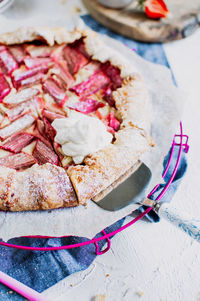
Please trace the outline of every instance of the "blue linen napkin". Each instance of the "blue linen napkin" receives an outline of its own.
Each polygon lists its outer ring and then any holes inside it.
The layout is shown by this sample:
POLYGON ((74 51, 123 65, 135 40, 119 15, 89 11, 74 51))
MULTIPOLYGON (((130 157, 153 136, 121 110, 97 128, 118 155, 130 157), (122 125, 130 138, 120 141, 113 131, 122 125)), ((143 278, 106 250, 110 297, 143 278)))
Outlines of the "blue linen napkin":
MULTIPOLYGON (((84 247, 67 250, 43 252, 18 250, 0 246, 0 270, 4 272, 37 291, 41 292, 54 285, 59 281, 71 274, 86 269, 91 264, 96 257, 96 249, 93 243, 84 247)), ((87 15, 82 17, 86 24, 94 30, 108 35, 121 41, 129 47, 134 48, 136 52, 144 58, 152 62, 161 64, 169 67, 162 45, 157 43, 153 44, 137 42, 119 35, 109 30, 95 21, 91 16, 87 15)), ((40 247, 59 246, 78 243, 88 240, 86 237, 68 237, 64 238, 44 239, 22 238, 9 239, 9 243, 30 246, 40 247)), ((162 200, 166 202, 171 200, 186 170, 187 166, 184 152, 183 151, 180 166, 172 184, 162 200)), ((16 301, 24 300, 24 298, 14 292, 10 294, 10 289, 0 283, 0 300, 5 301, 9 300, 16 301)), ((175 151, 173 157, 170 168, 165 178, 166 184, 170 177, 176 162, 178 147, 175 147, 175 151)), ((123 225, 125 219, 123 219, 105 229, 106 233, 110 233, 123 225)), ((159 218, 156 213, 150 212, 147 217, 151 222, 158 222, 159 218)), ((162 184, 152 196, 154 200, 165 184, 162 184)), ((100 250, 107 241, 100 241, 99 244, 100 250)), ((169 155, 165 158, 163 165, 165 168, 169 155)), ((139 207, 139 212, 144 211, 145 207, 139 207)), ((96 237, 102 236, 102 233, 98 233, 96 237)))

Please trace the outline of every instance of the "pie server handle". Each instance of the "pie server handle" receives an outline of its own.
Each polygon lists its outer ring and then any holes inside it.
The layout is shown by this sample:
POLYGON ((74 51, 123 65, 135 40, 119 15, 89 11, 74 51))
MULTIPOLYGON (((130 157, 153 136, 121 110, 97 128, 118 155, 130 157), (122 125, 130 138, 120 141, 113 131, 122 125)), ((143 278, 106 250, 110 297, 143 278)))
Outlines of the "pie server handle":
POLYGON ((44 296, 27 286, 13 278, 6 274, 0 271, 0 283, 1 283, 7 286, 15 291, 24 297, 31 301, 48 301, 48 299, 44 297, 44 296))
POLYGON ((148 201, 151 201, 151 205, 150 202, 148 205, 152 206, 154 210, 158 213, 158 215, 177 227, 186 233, 191 237, 199 242, 200 242, 200 219, 194 219, 190 217, 187 213, 180 212, 180 210, 168 203, 159 203, 155 201, 150 200, 148 201))

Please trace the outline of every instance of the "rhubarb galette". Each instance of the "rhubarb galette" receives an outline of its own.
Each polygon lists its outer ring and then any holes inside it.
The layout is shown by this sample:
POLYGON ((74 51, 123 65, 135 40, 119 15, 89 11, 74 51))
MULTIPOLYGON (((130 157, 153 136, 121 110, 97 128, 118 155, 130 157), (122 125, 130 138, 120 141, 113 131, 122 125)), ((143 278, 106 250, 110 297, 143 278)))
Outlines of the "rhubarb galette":
POLYGON ((116 51, 104 44, 102 40, 92 31, 83 31, 76 29, 72 33, 62 28, 23 28, 13 32, 0 35, 0 185, 0 209, 7 211, 40 210, 74 206, 86 203, 89 199, 93 198, 115 182, 136 163, 141 155, 150 148, 151 144, 147 92, 141 77, 125 59, 116 51))

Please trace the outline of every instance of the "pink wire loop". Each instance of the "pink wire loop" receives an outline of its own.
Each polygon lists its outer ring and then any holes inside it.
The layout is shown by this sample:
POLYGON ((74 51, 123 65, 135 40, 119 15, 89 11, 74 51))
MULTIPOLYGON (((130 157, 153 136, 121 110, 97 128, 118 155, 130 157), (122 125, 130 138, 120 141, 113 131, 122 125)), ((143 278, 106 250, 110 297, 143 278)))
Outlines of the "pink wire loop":
MULTIPOLYGON (((103 236, 79 243, 70 245, 54 247, 31 247, 11 244, 4 242, 0 242, 0 245, 12 248, 24 250, 35 251, 52 251, 70 249, 80 247, 94 243, 96 247, 96 254, 99 255, 106 253, 110 249, 111 245, 110 237, 113 236, 129 227, 141 219, 152 210, 152 207, 148 207, 145 211, 141 213, 135 218, 131 221, 120 228, 116 230, 106 234, 105 230, 102 230, 103 236), (99 247, 98 242, 102 240, 107 240, 107 247, 103 251, 99 251, 99 247)), ((183 135, 182 127, 182 123, 180 121, 180 135, 174 135, 171 151, 170 157, 168 163, 162 176, 164 178, 169 168, 172 158, 174 150, 175 145, 179 145, 179 149, 177 161, 173 172, 168 182, 162 191, 156 199, 159 201, 164 195, 171 184, 177 172, 180 163, 183 146, 186 153, 189 149, 188 140, 189 137, 187 135, 183 135), (178 137, 180 137, 180 142, 178 143, 174 140, 178 137), (183 144, 183 138, 186 138, 186 140, 183 144)), ((149 197, 156 191, 160 184, 157 184, 153 189, 148 195, 147 197, 149 197)), ((56 238, 49 236, 39 236, 27 236, 34 238, 56 238)))
POLYGON ((96 253, 97 255, 101 255, 105 253, 109 250, 111 246, 111 242, 109 237, 107 235, 105 231, 105 230, 100 231, 107 237, 107 246, 104 250, 100 251, 99 250, 99 245, 97 241, 95 239, 94 243, 96 247, 96 253))

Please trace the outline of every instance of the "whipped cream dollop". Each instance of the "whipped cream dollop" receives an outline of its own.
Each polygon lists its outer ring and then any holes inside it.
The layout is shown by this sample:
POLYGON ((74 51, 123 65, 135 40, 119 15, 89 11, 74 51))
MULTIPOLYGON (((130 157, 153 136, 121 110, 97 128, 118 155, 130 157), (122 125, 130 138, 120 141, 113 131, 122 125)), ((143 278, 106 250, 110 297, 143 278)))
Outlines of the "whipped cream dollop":
POLYGON ((65 155, 72 157, 75 164, 79 164, 83 162, 84 158, 91 153, 96 152, 102 149, 106 146, 110 144, 113 138, 112 134, 107 131, 106 127, 102 121, 94 117, 88 116, 78 112, 74 111, 70 111, 67 118, 55 119, 52 124, 57 133, 54 141, 62 145, 62 150, 65 155))

